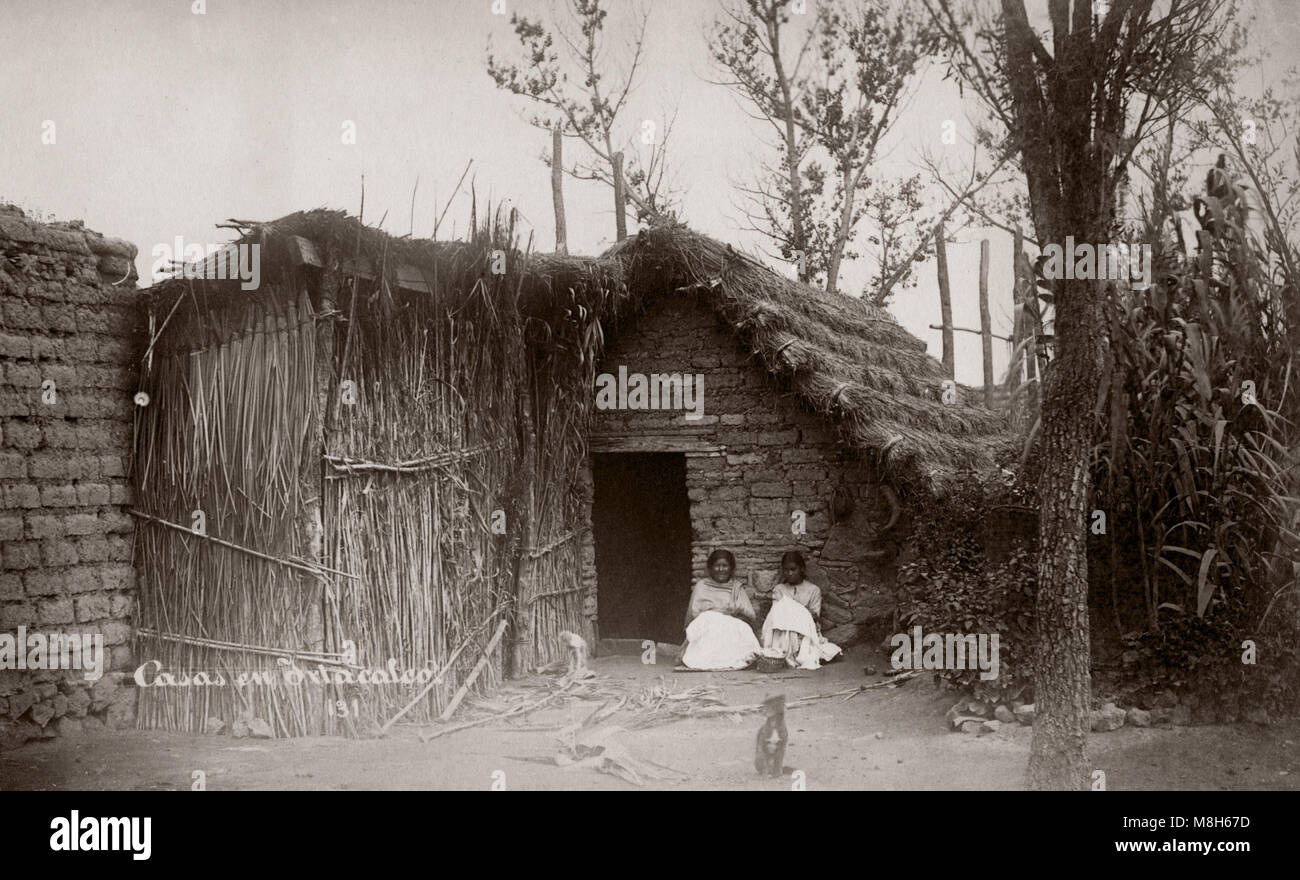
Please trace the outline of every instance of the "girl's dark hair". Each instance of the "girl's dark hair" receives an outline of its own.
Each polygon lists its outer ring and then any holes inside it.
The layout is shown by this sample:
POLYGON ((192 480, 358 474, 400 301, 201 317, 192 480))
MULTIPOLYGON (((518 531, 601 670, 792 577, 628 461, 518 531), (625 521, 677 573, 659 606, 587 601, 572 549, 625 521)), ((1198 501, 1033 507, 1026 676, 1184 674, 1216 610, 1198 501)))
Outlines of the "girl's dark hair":
POLYGON ((712 567, 715 561, 721 558, 727 560, 734 572, 736 565, 734 555, 729 551, 725 549, 716 549, 709 555, 707 563, 708 567, 712 567))
POLYGON ((781 559, 782 568, 788 562, 793 562, 798 565, 800 569, 806 571, 807 566, 804 557, 800 551, 789 551, 784 553, 781 559))

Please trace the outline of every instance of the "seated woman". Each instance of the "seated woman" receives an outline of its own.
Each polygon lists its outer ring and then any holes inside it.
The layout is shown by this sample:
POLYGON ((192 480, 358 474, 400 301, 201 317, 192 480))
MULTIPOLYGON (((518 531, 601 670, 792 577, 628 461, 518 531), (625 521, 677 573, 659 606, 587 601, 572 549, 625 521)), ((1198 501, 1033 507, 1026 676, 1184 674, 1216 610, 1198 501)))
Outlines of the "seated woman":
POLYGON ((784 655, 789 665, 806 669, 818 669, 821 662, 829 661, 840 653, 841 649, 821 636, 816 620, 821 608, 821 591, 818 586, 806 580, 806 563, 801 553, 792 550, 782 556, 782 582, 773 589, 773 603, 763 626, 763 646, 769 653, 778 652, 784 655))
POLYGON ((735 558, 728 550, 714 550, 708 560, 709 577, 697 581, 693 588, 688 609, 688 624, 686 628, 686 643, 681 659, 682 666, 698 670, 723 670, 742 669, 751 664, 760 647, 749 621, 755 620, 755 612, 742 584, 731 579, 735 569, 735 558))

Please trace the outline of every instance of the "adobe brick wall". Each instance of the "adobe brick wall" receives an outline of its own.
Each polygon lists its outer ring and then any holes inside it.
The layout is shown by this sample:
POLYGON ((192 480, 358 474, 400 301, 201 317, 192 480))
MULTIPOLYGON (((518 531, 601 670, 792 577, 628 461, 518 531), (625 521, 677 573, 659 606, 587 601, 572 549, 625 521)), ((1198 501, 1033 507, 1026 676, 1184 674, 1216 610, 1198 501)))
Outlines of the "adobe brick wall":
POLYGON ((135 689, 119 687, 120 673, 130 667, 131 622, 135 598, 135 571, 132 565, 132 517, 123 510, 133 501, 128 477, 138 361, 143 350, 144 311, 135 286, 135 246, 85 229, 80 223, 43 223, 27 218, 18 208, 0 205, 0 634, 33 633, 98 633, 104 637, 104 676, 89 683, 80 670, 0 670, 0 748, 104 725, 123 727, 133 723, 135 689))
MULTIPOLYGON (((886 534, 872 527, 887 520, 887 508, 876 491, 882 477, 858 452, 839 443, 833 426, 803 403, 796 393, 783 389, 712 310, 686 294, 659 299, 631 325, 619 328, 597 372, 616 374, 621 364, 631 373, 698 373, 704 376, 704 419, 688 422, 681 411, 596 410, 593 437, 626 434, 643 437, 668 436, 722 449, 719 453, 687 454, 687 489, 691 507, 693 579, 705 576, 708 553, 720 546, 731 550, 737 558, 737 575, 759 602, 769 597, 783 551, 799 548, 810 561, 810 577, 823 588, 823 625, 833 637, 852 642, 867 624, 893 615, 897 554, 909 528, 906 516, 886 534), (830 507, 837 486, 847 487, 857 499, 853 516, 833 524, 830 507), (806 513, 806 535, 792 535, 791 514, 798 509, 806 513)), ((590 609, 597 591, 594 551, 589 533, 585 542, 583 579, 590 609)))

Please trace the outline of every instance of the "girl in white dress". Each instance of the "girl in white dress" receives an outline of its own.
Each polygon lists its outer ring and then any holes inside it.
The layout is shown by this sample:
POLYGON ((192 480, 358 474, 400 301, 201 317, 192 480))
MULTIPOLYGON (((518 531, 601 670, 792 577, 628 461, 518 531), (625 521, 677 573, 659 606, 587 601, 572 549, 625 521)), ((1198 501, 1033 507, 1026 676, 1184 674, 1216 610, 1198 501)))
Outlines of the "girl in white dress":
POLYGON ((784 654, 789 665, 807 669, 818 669, 821 662, 826 662, 838 655, 841 649, 821 636, 816 619, 821 611, 821 591, 818 586, 806 580, 806 563, 801 553, 792 550, 782 556, 782 581, 773 589, 773 603, 763 626, 763 648, 784 654))

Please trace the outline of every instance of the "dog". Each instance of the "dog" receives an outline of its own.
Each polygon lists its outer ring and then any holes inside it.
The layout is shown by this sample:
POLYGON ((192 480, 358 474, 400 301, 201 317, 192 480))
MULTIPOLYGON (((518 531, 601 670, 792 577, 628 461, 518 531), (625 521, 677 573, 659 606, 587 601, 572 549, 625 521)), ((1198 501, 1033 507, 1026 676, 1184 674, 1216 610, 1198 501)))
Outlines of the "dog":
POLYGON ((756 735, 755 768, 760 775, 775 777, 783 775, 783 761, 788 739, 788 731, 785 721, 785 695, 767 697, 762 704, 766 719, 756 735))

